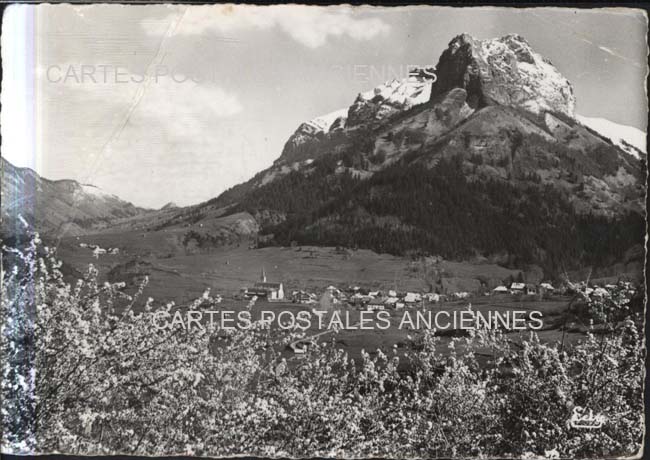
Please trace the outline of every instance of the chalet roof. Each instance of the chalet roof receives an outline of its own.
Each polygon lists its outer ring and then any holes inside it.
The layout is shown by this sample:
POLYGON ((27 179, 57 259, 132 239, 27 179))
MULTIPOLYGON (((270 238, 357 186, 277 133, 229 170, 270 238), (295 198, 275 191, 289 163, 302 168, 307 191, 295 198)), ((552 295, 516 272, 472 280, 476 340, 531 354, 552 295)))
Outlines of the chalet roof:
POLYGON ((516 290, 522 290, 525 288, 525 284, 523 283, 519 283, 513 282, 510 288, 516 290))

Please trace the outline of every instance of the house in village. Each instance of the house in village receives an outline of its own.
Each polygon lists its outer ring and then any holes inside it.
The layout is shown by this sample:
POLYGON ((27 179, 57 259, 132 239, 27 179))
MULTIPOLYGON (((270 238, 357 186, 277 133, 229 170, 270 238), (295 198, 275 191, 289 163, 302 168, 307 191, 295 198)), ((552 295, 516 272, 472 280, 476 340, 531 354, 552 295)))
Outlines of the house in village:
POLYGON ((284 291, 283 284, 278 282, 267 282, 266 276, 264 268, 262 268, 261 280, 255 283, 253 287, 246 290, 244 294, 247 297, 252 297, 256 296, 265 298, 270 301, 279 301, 284 300, 284 291))
POLYGON ((440 295, 436 293, 425 293, 423 296, 423 297, 426 301, 434 303, 440 301, 440 295))
POLYGON ((492 292, 495 294, 506 294, 508 293, 508 289, 505 286, 501 285, 493 289, 492 292))
POLYGON ((417 293, 409 292, 407 292, 403 299, 405 303, 414 303, 421 302, 422 298, 421 294, 417 293))
POLYGON ((359 291, 353 295, 349 297, 348 302, 352 304, 353 305, 365 305, 373 300, 374 299, 370 296, 359 291))
POLYGON ((373 300, 369 302, 366 306, 366 310, 371 311, 381 311, 385 309, 384 301, 380 299, 376 299, 378 300, 373 300))
POLYGON ((549 283, 541 283, 539 289, 541 294, 552 294, 555 292, 555 288, 549 283))
POLYGON ((537 287, 533 284, 529 284, 531 283, 527 284, 526 285, 525 291, 526 295, 537 295, 537 287))
POLYGON ((400 300, 396 297, 389 297, 384 301, 384 305, 388 308, 396 308, 396 305, 399 301, 400 300))
POLYGON ((331 285, 327 287, 326 290, 331 292, 333 295, 337 295, 337 296, 341 294, 341 290, 336 287, 332 285, 331 285))
POLYGON ((339 302, 346 300, 347 298, 346 294, 340 289, 332 285, 331 285, 326 288, 326 289, 332 296, 333 297, 339 302))
POLYGON ((510 292, 513 294, 523 294, 526 288, 526 287, 525 283, 513 282, 510 287, 510 292))
POLYGON ((318 300, 316 294, 309 293, 303 290, 297 291, 292 291, 292 302, 296 303, 305 304, 312 304, 317 303, 318 300))

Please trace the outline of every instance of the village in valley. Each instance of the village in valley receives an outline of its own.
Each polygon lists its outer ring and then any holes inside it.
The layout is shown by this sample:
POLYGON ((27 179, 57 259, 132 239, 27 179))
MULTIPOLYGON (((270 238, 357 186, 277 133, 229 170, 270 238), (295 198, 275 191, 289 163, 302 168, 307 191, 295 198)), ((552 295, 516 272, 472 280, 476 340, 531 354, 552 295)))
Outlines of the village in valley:
POLYGON ((480 293, 463 291, 448 293, 399 291, 395 289, 379 290, 353 285, 342 287, 330 285, 319 292, 300 289, 287 292, 282 281, 268 281, 263 267, 260 280, 249 287, 242 288, 240 296, 265 300, 272 303, 277 302, 310 305, 354 307, 371 311, 390 309, 397 310, 412 307, 471 299, 477 297, 509 296, 513 299, 532 301, 556 298, 573 294, 578 289, 587 295, 601 296, 606 293, 606 289, 616 287, 612 284, 598 285, 585 282, 576 284, 566 283, 556 289, 549 281, 536 284, 514 281, 507 285, 500 285, 490 290, 484 290, 480 293))
MULTIPOLYGON (((483 307, 494 306, 504 309, 551 307, 553 311, 564 311, 573 296, 578 292, 590 298, 599 298, 620 284, 635 284, 631 276, 608 277, 590 276, 588 271, 552 278, 545 277, 541 269, 533 266, 524 271, 483 263, 445 261, 441 258, 429 258, 436 267, 427 270, 426 259, 408 261, 390 256, 378 256, 363 250, 343 251, 339 248, 271 248, 257 249, 235 248, 214 254, 199 254, 169 258, 160 257, 148 259, 137 253, 126 238, 122 238, 118 247, 116 238, 109 235, 94 235, 81 239, 72 237, 73 245, 83 250, 74 252, 80 267, 89 262, 106 267, 110 280, 112 274, 131 277, 127 284, 132 291, 147 275, 148 279, 147 295, 163 299, 167 292, 174 294, 178 285, 182 284, 196 296, 208 288, 216 304, 242 306, 253 299, 258 304, 270 304, 272 308, 317 309, 344 309, 354 311, 397 311, 426 308, 455 309, 478 305, 483 307), (189 267, 197 270, 194 275, 182 273, 189 267), (339 267, 336 276, 330 271, 333 266, 339 267)), ((173 300, 179 306, 191 299, 170 295, 165 300, 173 300)), ((65 256, 71 254, 63 247, 65 256)))
MULTIPOLYGON (((354 356, 376 345, 380 349, 408 350, 415 346, 414 341, 421 331, 402 331, 397 327, 402 317, 412 311, 412 315, 426 314, 430 312, 447 312, 452 314, 471 309, 488 314, 495 312, 507 315, 515 311, 526 312, 536 311, 545 318, 539 336, 546 341, 576 341, 587 331, 588 326, 563 319, 562 314, 575 296, 593 299, 605 298, 609 290, 624 286, 631 288, 633 284, 622 280, 603 282, 557 282, 555 287, 549 280, 534 283, 517 280, 477 292, 460 291, 443 293, 431 292, 402 291, 397 289, 380 289, 357 285, 337 286, 332 284, 320 289, 288 289, 281 280, 268 280, 266 272, 262 267, 260 279, 249 287, 245 287, 226 304, 230 305, 237 304, 237 300, 247 300, 249 307, 278 312, 288 310, 294 313, 301 311, 320 313, 339 314, 346 318, 360 319, 363 312, 380 312, 396 327, 391 332, 350 330, 337 337, 336 342, 354 356)), ((299 357, 303 356, 308 348, 322 341, 333 331, 312 329, 302 333, 299 338, 289 344, 286 351, 299 357)), ((446 341, 466 332, 452 328, 438 333, 446 341)), ((516 334, 515 341, 522 337, 516 334)))
MULTIPOLYGON (((628 274, 604 277, 602 272, 587 269, 550 277, 539 267, 531 265, 518 269, 501 266, 485 260, 449 261, 439 257, 408 259, 362 250, 343 250, 337 247, 269 247, 252 249, 247 246, 224 248, 214 252, 165 256, 163 240, 156 238, 149 240, 151 253, 140 249, 141 237, 124 233, 120 239, 107 234, 70 238, 62 248, 64 256, 75 261, 79 268, 90 262, 106 271, 108 281, 126 281, 126 290, 133 293, 146 278, 145 294, 162 302, 173 302, 173 309, 183 314, 206 289, 210 295, 201 306, 216 311, 250 312, 253 319, 259 319, 262 312, 274 312, 276 321, 271 327, 276 330, 281 317, 315 316, 324 313, 328 321, 338 315, 354 326, 365 316, 386 318, 392 324, 388 330, 323 330, 313 325, 302 331, 291 331, 297 336, 278 351, 288 359, 305 357, 311 347, 333 341, 353 359, 361 359, 365 349, 373 356, 379 350, 405 354, 417 347, 424 331, 398 327, 402 318, 441 313, 454 315, 470 309, 486 315, 495 314, 508 315, 514 312, 541 312, 543 318, 541 330, 535 332, 544 343, 576 343, 591 331, 589 324, 580 320, 580 307, 571 307, 577 298, 579 302, 604 300, 612 290, 633 289, 635 279, 628 274)), ((467 333, 455 327, 434 332, 445 344, 467 333)), ((518 331, 504 330, 510 340, 519 341, 526 335, 518 331)))

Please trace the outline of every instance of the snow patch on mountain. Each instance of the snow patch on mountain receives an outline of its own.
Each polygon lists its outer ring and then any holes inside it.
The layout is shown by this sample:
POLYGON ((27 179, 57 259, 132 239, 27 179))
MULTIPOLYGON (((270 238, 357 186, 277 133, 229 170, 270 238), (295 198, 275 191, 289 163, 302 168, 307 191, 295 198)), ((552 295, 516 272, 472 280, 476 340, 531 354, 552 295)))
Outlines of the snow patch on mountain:
POLYGON ((582 124, 608 138, 616 145, 628 153, 638 158, 641 157, 640 153, 646 154, 646 133, 638 128, 616 123, 603 118, 593 117, 587 117, 576 114, 576 120, 582 124))
MULTIPOLYGON (((430 99, 432 79, 421 76, 410 76, 404 79, 393 79, 370 90, 360 93, 352 107, 352 111, 356 112, 359 107, 371 104, 378 106, 372 115, 377 119, 381 119, 395 112, 405 110, 424 103, 430 99)), ((303 124, 299 130, 303 132, 308 131, 311 136, 319 133, 327 133, 334 129, 335 121, 338 128, 344 128, 350 108, 343 108, 315 118, 303 124)))
POLYGON ((414 75, 400 80, 394 79, 376 87, 371 90, 360 93, 348 111, 348 128, 374 121, 383 120, 393 115, 429 101, 433 81, 428 74, 423 72, 419 75, 414 75))
POLYGON ((364 100, 369 101, 377 97, 381 98, 386 103, 406 107, 410 107, 424 103, 428 101, 430 96, 432 80, 418 77, 412 76, 402 80, 394 79, 363 93, 360 93, 360 98, 364 100))
POLYGON ((338 118, 347 116, 348 108, 343 108, 324 115, 314 118, 306 123, 310 125, 320 131, 327 133, 338 118))

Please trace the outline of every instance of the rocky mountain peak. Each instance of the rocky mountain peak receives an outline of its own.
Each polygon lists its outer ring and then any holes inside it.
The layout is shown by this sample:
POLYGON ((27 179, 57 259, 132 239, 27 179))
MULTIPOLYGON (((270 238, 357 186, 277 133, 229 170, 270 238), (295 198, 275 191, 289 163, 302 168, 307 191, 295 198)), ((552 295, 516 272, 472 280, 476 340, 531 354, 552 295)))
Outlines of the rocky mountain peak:
POLYGON ((555 111, 574 118, 575 98, 572 86, 549 61, 533 50, 529 43, 520 35, 510 34, 500 38, 482 40, 476 39, 468 34, 462 34, 452 39, 447 48, 442 54, 436 68, 437 81, 432 85, 431 100, 436 101, 452 88, 464 88, 468 94, 468 104, 474 108, 490 105, 500 105, 521 108, 532 112, 555 111))
POLYGON ((395 114, 409 109, 417 105, 425 103, 430 99, 431 84, 433 80, 433 69, 429 68, 412 69, 409 76, 403 79, 394 79, 365 92, 360 93, 350 107, 348 113, 347 127, 350 127, 384 120, 395 114))
MULTIPOLYGON (((350 106, 302 123, 285 144, 282 154, 269 169, 261 172, 240 190, 262 187, 298 170, 309 175, 317 169, 314 163, 331 154, 338 156, 335 174, 347 173, 364 179, 410 155, 429 167, 434 167, 442 156, 464 155, 471 169, 480 170, 484 177, 532 177, 545 167, 551 172, 540 179, 549 182, 566 180, 566 188, 579 186, 585 172, 600 180, 612 176, 612 198, 592 203, 584 192, 583 209, 596 209, 605 213, 617 212, 614 203, 623 203, 625 184, 635 184, 638 167, 618 154, 625 152, 638 159, 644 154, 645 134, 604 120, 586 119, 574 113, 575 99, 571 85, 549 61, 536 52, 524 38, 515 33, 484 41, 463 33, 453 38, 441 56, 435 68, 412 69, 407 78, 391 80, 359 94, 350 106), (566 179, 556 168, 559 160, 556 143, 568 148, 565 156, 588 155, 582 163, 596 161, 589 167, 578 165, 581 171, 566 179), (535 149, 547 150, 552 161, 541 164, 537 154, 528 156, 535 149), (621 179, 614 167, 616 163, 635 178, 621 179)), ((583 190, 594 188, 588 183, 583 190)))

